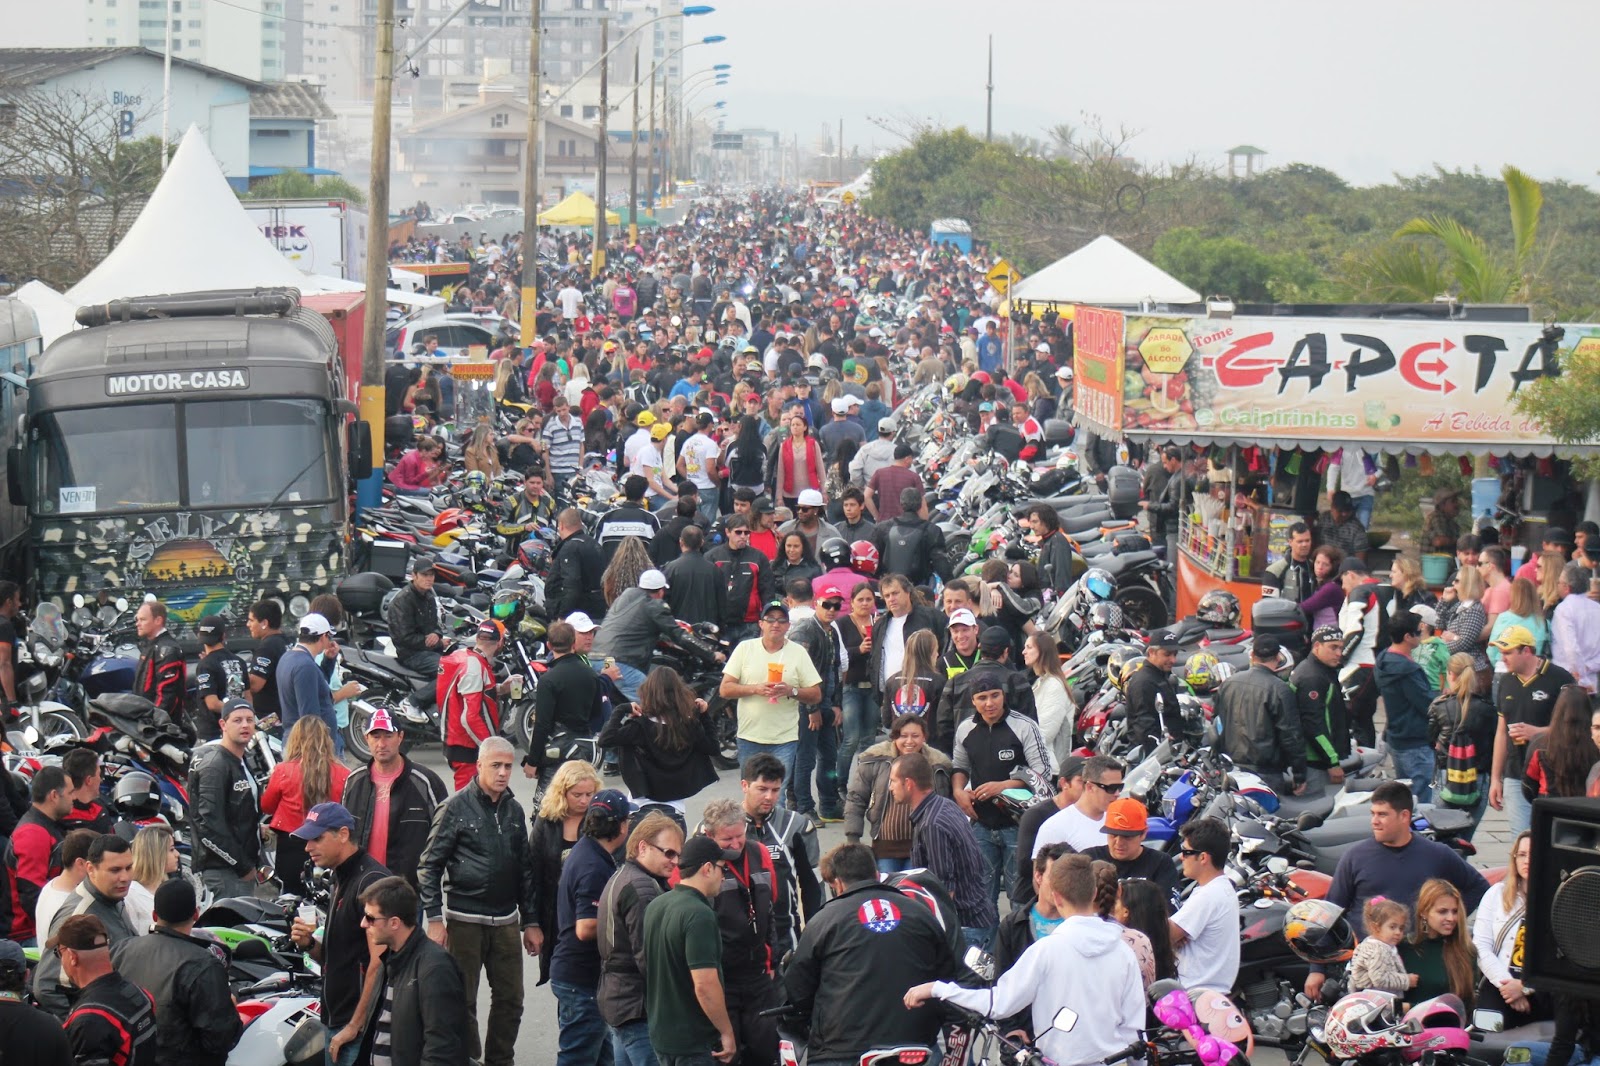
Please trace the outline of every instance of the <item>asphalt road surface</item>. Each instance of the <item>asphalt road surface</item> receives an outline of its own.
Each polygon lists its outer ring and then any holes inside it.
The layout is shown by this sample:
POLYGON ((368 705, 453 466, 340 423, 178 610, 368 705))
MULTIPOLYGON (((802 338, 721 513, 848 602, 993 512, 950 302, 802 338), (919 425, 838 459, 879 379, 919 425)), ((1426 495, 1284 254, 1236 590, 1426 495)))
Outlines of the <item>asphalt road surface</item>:
MULTIPOLYGON (((553 1066, 556 1056, 558 1031, 555 1000, 548 987, 536 987, 538 976, 537 960, 529 958, 525 963, 524 1012, 516 1050, 516 1063, 520 1066, 553 1066)), ((1490 808, 1475 838, 1480 850, 1477 863, 1483 866, 1504 865, 1509 847, 1509 836, 1503 815, 1490 808)), ((688 804, 691 826, 705 803, 712 799, 740 795, 737 771, 725 771, 717 783, 688 804)), ((439 747, 428 745, 413 753, 412 757, 439 773, 448 784, 452 776, 439 747)), ((513 777, 513 793, 528 813, 532 810, 533 783, 518 772, 513 777)), ((1252 1058, 1253 1066, 1286 1066, 1286 1058, 1277 1050, 1261 1049, 1252 1058)), ((825 825, 820 834, 822 852, 844 841, 842 824, 825 825)), ((479 1018, 481 1031, 489 1011, 489 991, 485 981, 480 986, 479 1018)), ((606 787, 623 787, 620 776, 606 777, 606 787)))

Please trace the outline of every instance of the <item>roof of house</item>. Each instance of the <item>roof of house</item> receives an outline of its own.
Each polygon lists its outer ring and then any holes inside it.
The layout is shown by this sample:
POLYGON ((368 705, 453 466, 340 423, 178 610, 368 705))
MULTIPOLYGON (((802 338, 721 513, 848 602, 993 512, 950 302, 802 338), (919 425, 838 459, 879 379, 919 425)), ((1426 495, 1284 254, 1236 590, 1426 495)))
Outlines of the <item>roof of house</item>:
MULTIPOLYGON (((504 107, 526 118, 527 102, 510 96, 502 96, 418 121, 398 134, 400 136, 410 136, 441 130, 448 130, 456 121, 504 107)), ((548 127, 557 127, 586 135, 591 138, 598 138, 598 127, 547 113, 541 121, 548 127)), ((516 129, 523 130, 521 124, 516 129)))
POLYGON ((285 82, 267 84, 258 89, 252 90, 250 102, 250 114, 252 118, 273 118, 331 120, 337 116, 323 99, 319 85, 285 82))
POLYGON ((1228 150, 1226 154, 1233 155, 1263 155, 1268 154, 1264 149, 1243 143, 1228 150))
MULTIPOLYGON (((163 55, 150 49, 136 46, 107 46, 75 48, 0 48, 0 84, 31 86, 55 77, 91 68, 108 61, 131 56, 144 56, 160 62, 163 55)), ((253 89, 263 83, 214 68, 172 56, 173 65, 232 80, 253 89)))

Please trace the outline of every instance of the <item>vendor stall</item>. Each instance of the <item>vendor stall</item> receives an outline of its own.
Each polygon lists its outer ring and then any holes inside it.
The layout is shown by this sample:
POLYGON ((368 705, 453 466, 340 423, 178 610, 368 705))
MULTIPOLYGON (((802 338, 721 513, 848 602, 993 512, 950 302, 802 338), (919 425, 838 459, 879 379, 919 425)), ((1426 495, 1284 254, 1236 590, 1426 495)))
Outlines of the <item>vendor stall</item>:
POLYGON ((1208 449, 1179 528, 1177 613, 1190 614, 1199 595, 1218 586, 1231 590, 1246 608, 1260 598, 1264 569, 1283 556, 1289 524, 1315 516, 1322 498, 1320 470, 1348 447, 1376 456, 1543 456, 1595 450, 1561 445, 1513 406, 1515 390, 1541 377, 1559 375, 1559 358, 1580 346, 1600 345, 1600 326, 1446 320, 1423 321, 1346 318, 1215 318, 1118 312, 1096 307, 1076 308, 1075 421, 1098 434, 1153 444, 1174 443, 1208 449))

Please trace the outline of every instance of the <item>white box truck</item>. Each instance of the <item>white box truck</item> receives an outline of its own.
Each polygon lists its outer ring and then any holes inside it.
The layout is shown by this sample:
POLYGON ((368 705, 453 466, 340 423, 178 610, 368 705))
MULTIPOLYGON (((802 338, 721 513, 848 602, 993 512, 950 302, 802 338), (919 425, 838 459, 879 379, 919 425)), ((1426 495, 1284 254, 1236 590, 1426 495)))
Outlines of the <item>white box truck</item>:
POLYGON ((354 281, 364 281, 367 216, 366 208, 342 199, 246 200, 242 202, 257 227, 297 268, 312 274, 340 277, 354 281))

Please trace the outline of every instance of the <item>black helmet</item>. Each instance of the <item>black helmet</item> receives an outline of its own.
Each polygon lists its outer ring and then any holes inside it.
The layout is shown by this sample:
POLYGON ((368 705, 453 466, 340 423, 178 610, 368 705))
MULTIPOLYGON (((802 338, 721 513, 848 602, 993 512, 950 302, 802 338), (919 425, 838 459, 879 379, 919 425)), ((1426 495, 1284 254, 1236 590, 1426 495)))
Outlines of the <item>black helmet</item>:
POLYGON ((1241 606, 1237 597, 1232 593, 1222 589, 1214 589, 1201 596, 1196 609, 1196 618, 1211 625, 1220 626, 1237 626, 1241 615, 1241 606))
POLYGON ((850 544, 840 537, 832 537, 823 541, 819 546, 818 555, 820 561, 825 569, 848 568, 851 562, 851 549, 850 544))
POLYGON ((113 794, 113 807, 122 815, 132 820, 139 821, 155 818, 161 813, 162 793, 151 775, 140 770, 123 774, 118 781, 113 794))

